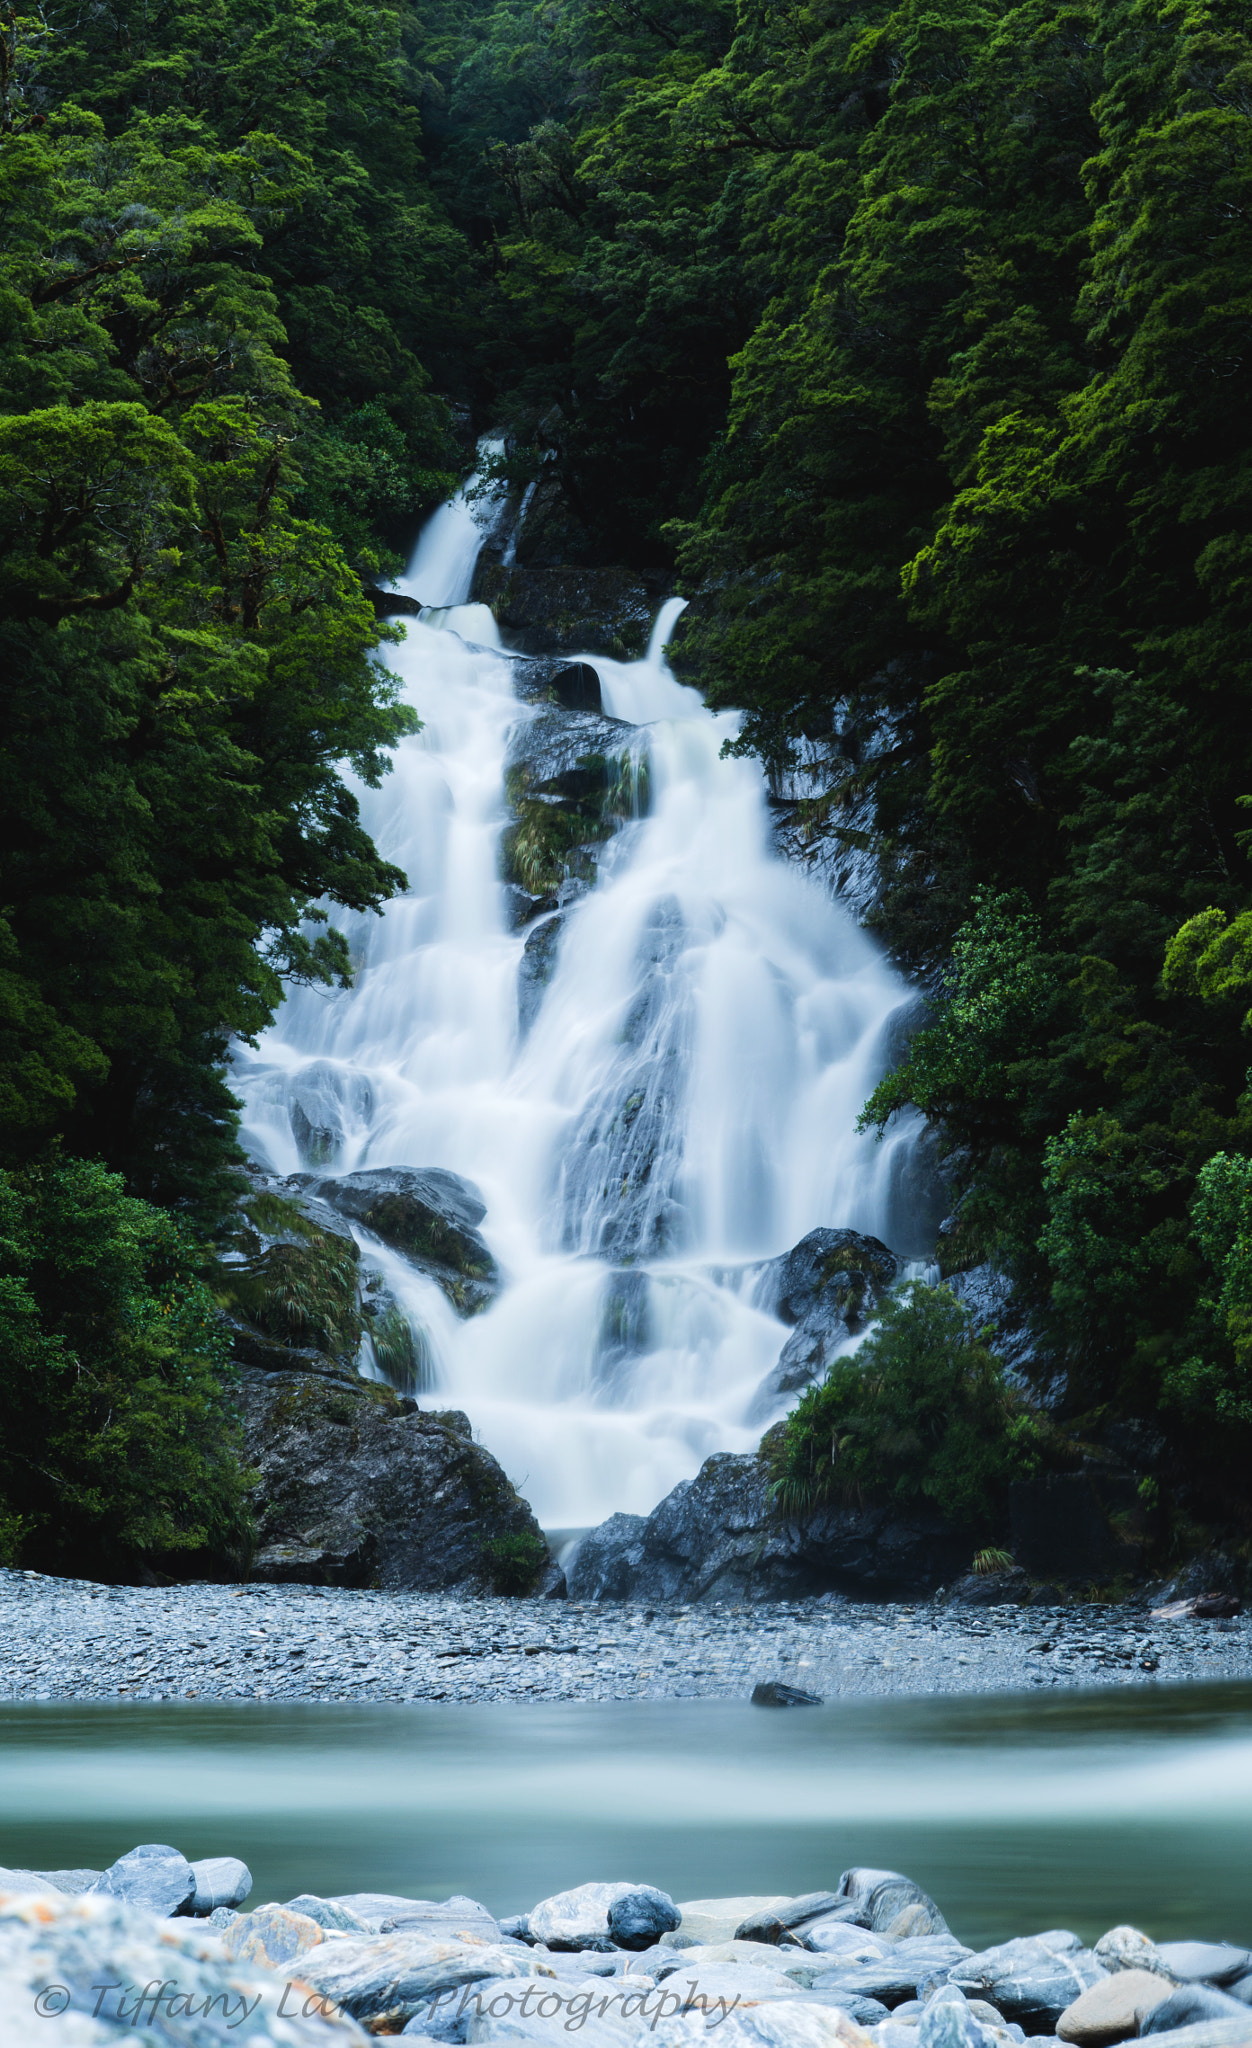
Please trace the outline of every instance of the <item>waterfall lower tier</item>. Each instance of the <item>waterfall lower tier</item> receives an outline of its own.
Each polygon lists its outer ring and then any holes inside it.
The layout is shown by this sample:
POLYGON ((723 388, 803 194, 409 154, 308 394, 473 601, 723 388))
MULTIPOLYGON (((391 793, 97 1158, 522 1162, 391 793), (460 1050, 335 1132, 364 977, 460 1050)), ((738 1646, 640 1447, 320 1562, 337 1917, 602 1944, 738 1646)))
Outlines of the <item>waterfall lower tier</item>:
POLYGON ((407 872, 409 889, 379 917, 343 917, 357 973, 350 991, 296 990, 257 1050, 235 1056, 246 1143, 258 1161, 279 1174, 400 1165, 448 1170, 476 1184, 487 1210, 481 1228, 504 1283, 488 1307, 464 1318, 436 1283, 360 1229, 364 1255, 415 1328, 430 1400, 462 1409, 547 1526, 584 1526, 618 1509, 644 1513, 714 1450, 751 1448, 762 1431, 759 1391, 785 1340, 760 1268, 818 1225, 851 1226, 908 1255, 921 1249, 916 1144, 908 1129, 880 1145, 855 1133, 856 1114, 884 1066, 909 991, 845 910, 772 852, 764 779, 755 763, 721 757, 737 718, 713 714, 665 668, 664 638, 681 604, 666 606, 646 658, 630 664, 585 655, 599 676, 604 717, 522 700, 488 612, 466 603, 484 512, 464 496, 434 515, 413 561, 408 588, 440 610, 413 624, 391 660, 422 723, 379 790, 358 790, 363 816, 383 854, 407 872), (533 886, 540 855, 515 832, 512 887, 501 877, 502 840, 522 791, 545 857, 568 839, 568 878, 552 897, 533 886))

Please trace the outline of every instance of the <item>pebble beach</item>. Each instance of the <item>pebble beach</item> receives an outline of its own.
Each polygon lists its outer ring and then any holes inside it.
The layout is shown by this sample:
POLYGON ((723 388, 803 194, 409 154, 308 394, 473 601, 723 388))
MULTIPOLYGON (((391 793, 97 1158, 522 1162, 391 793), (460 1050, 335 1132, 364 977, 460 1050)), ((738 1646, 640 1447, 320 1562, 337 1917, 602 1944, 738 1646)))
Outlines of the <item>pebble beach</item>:
POLYGON ((860 1605, 828 1597, 790 1605, 660 1607, 503 1599, 480 1600, 300 1587, 123 1587, 0 1571, 0 1700, 213 1699, 452 1701, 743 1698, 758 1684, 777 1680, 821 1697, 965 1693, 1252 1679, 1252 1618, 1156 1620, 1144 1606, 970 1607, 930 1605, 860 1605))

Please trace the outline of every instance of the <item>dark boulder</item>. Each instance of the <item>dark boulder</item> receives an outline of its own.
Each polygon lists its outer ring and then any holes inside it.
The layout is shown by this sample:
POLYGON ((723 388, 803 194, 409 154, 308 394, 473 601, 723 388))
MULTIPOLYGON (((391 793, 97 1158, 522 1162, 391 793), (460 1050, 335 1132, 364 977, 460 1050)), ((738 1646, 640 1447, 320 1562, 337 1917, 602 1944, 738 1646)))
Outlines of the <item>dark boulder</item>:
MULTIPOLYGON (((751 1704, 779 1708, 824 1704, 821 1696, 780 1681, 773 1680, 756 1683, 751 1696, 751 1704)), ((783 1931, 779 1922, 779 1934, 783 1931)))
POLYGON ((536 1520, 489 1452, 474 1442, 463 1414, 418 1412, 415 1404, 376 1384, 332 1385, 308 1376, 243 1372, 240 1393, 244 1422, 244 1461, 261 1475, 252 1500, 260 1540, 253 1576, 267 1582, 379 1586, 385 1590, 528 1591, 551 1560, 536 1520))
POLYGON ((503 891, 506 922, 511 930, 520 931, 536 917, 558 909, 557 897, 553 894, 533 894, 510 882, 504 885, 503 891))
POLYGON ((599 651, 621 660, 644 654, 653 617, 663 593, 663 582, 644 582, 628 569, 585 568, 557 563, 540 565, 520 560, 512 564, 481 562, 473 582, 473 600, 488 603, 510 648, 531 655, 559 652, 599 651))
POLYGON ((766 1265, 757 1284, 756 1297, 762 1307, 772 1307, 783 1322, 797 1325, 759 1391, 753 1410, 754 1420, 763 1420, 790 1395, 821 1379, 842 1343, 865 1327, 895 1282, 900 1266, 894 1254, 880 1241, 850 1230, 821 1228, 810 1233, 788 1253, 766 1265))
POLYGON ((981 1573, 968 1573, 947 1591, 946 1598, 950 1603, 969 1606, 1023 1605, 1032 1602, 1033 1584, 1024 1569, 1018 1566, 1010 1566, 1003 1569, 981 1573))
POLYGON ((571 1563, 566 1565, 567 1596, 574 1600, 628 1599, 634 1597, 633 1586, 643 1566, 643 1538, 648 1525, 647 1517, 619 1512, 588 1533, 579 1544, 571 1563))
POLYGON ((650 1886, 642 1886, 613 1900, 608 1909, 608 1933, 613 1945, 633 1951, 641 1951, 655 1945, 659 1936, 677 1929, 681 1922, 681 1914, 668 1894, 650 1886))
POLYGON ((546 702, 534 717, 518 723, 511 734, 506 762, 505 790, 513 821, 501 837, 501 859, 505 879, 532 895, 561 895, 571 882, 586 887, 594 883, 599 849, 626 821, 646 811, 648 798, 646 741, 634 726, 590 710, 572 710, 546 702))
POLYGON ((380 1166, 329 1179, 297 1173, 284 1184, 289 1190, 318 1199, 343 1216, 355 1220, 434 1278, 460 1313, 472 1314, 492 1300, 499 1284, 496 1264, 477 1228, 486 1208, 472 1183, 446 1170, 380 1166))
POLYGON ((569 1596, 576 1600, 613 1599, 679 1601, 795 1599, 836 1590, 873 1598, 914 1596, 934 1591, 968 1561, 969 1545, 936 1516, 922 1513, 908 1516, 888 1507, 822 1507, 798 1518, 779 1513, 770 1496, 767 1470, 757 1456, 721 1453, 706 1460, 695 1480, 682 1483, 646 1518, 618 1515, 588 1534, 566 1568, 569 1596))

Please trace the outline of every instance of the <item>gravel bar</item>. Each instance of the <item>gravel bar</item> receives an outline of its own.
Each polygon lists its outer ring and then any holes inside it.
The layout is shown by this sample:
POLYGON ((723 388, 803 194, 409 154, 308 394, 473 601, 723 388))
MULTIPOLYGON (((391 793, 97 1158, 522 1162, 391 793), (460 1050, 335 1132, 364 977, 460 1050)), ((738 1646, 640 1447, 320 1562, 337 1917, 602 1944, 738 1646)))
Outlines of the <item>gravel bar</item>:
POLYGON ((657 1607, 435 1596, 301 1587, 114 1587, 17 1571, 0 1571, 0 1700, 229 1699, 440 1701, 585 1699, 744 1698, 759 1681, 778 1680, 824 1697, 978 1693, 1057 1686, 1070 1688, 1252 1678, 1252 1619, 1162 1622, 1128 1606, 966 1608, 852 1603, 828 1596, 804 1603, 657 1607))

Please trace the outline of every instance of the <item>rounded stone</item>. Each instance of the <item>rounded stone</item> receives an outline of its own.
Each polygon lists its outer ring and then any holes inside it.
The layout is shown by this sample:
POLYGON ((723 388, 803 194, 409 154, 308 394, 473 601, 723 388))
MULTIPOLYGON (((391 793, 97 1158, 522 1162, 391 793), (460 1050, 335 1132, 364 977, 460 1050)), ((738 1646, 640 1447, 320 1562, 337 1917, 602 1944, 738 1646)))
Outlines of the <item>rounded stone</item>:
POLYGON ((1146 2014, 1169 1997, 1173 1988, 1167 1979, 1146 1969, 1120 1968, 1083 1992, 1061 2015, 1056 2030, 1059 2038, 1086 2048, 1100 2048, 1135 2034, 1146 2014))

